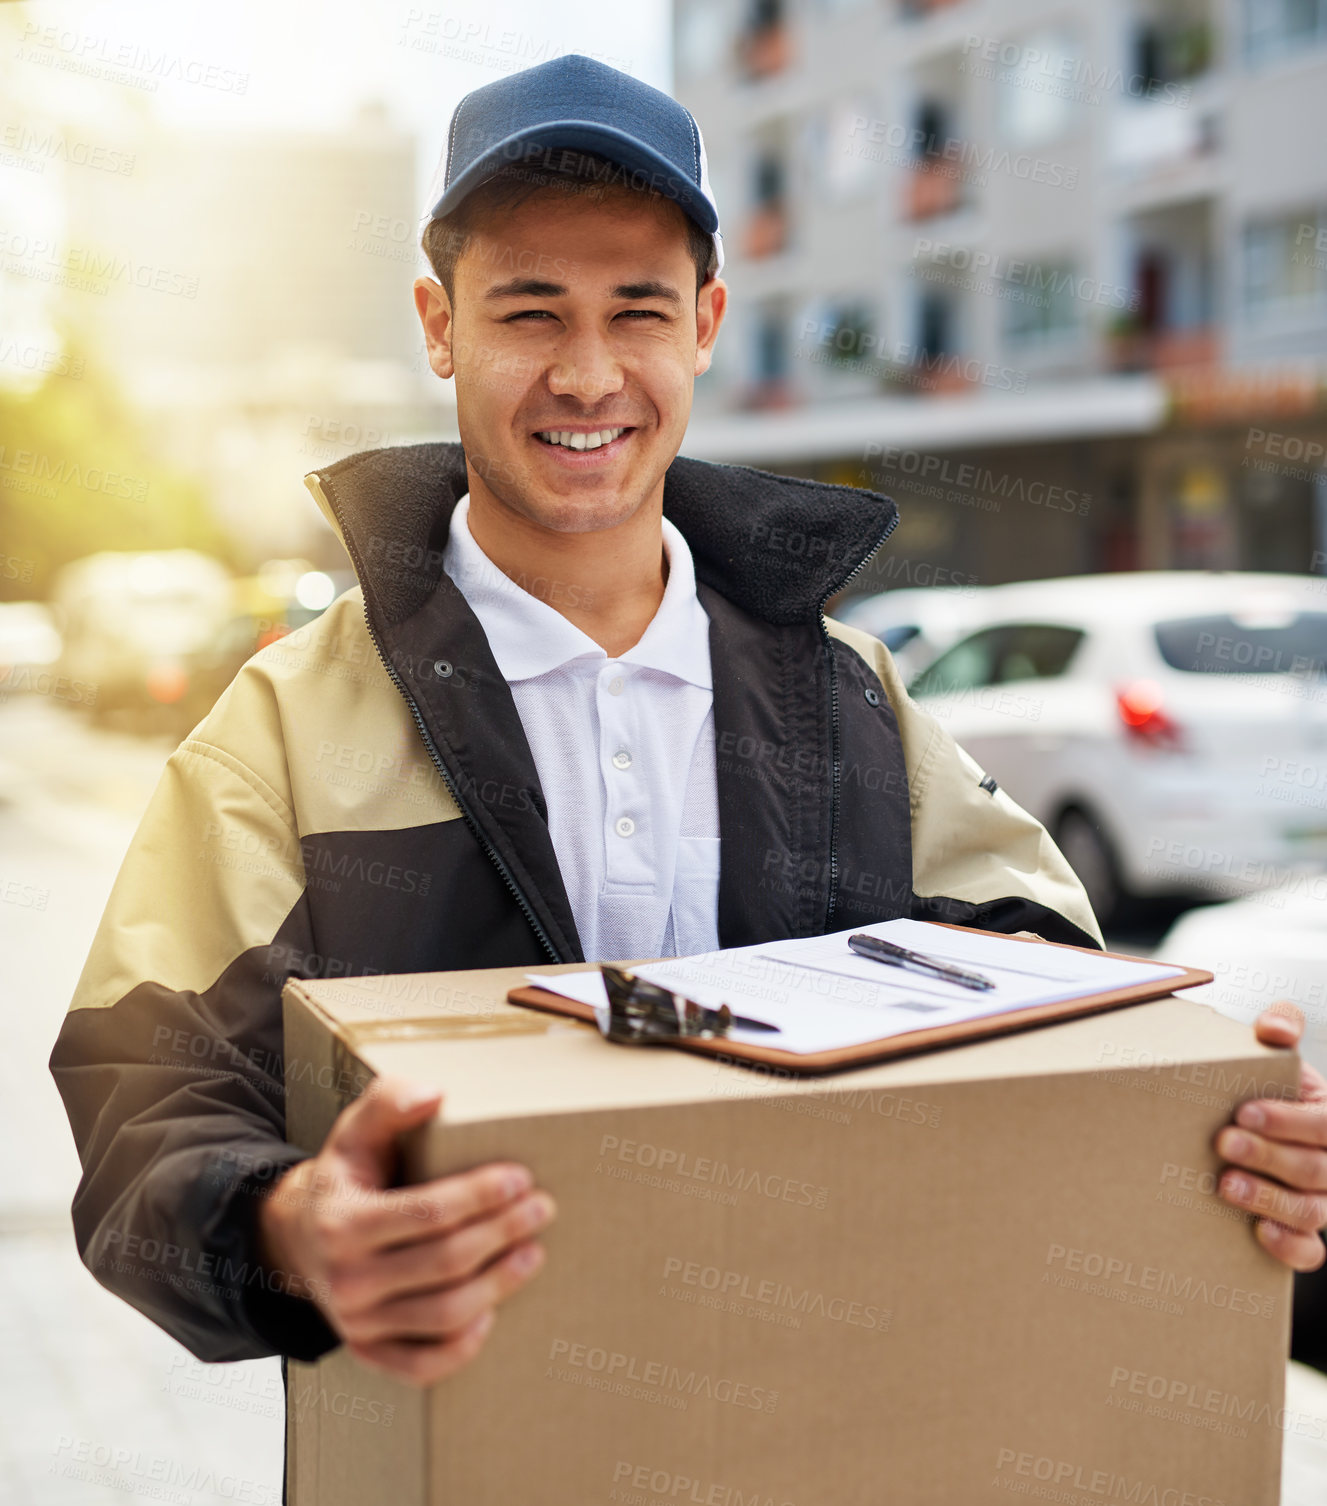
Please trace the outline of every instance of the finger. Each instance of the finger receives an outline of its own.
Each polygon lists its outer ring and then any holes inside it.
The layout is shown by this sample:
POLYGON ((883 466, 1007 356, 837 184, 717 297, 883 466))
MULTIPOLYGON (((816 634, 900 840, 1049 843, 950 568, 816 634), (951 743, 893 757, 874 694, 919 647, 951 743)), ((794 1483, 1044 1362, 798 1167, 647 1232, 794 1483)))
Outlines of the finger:
POLYGON ((494 1324, 496 1312, 489 1309, 465 1329, 442 1342, 416 1343, 405 1340, 383 1340, 371 1343, 347 1343, 348 1350, 364 1364, 419 1387, 427 1387, 451 1376, 477 1356, 494 1324))
POLYGON ((336 1117, 323 1149, 343 1161, 351 1178, 377 1188, 385 1185, 395 1166, 397 1135, 433 1119, 441 1103, 441 1091, 399 1076, 376 1077, 367 1090, 336 1117))
POLYGON ((529 1168, 514 1162, 497 1162, 433 1181, 386 1192, 373 1203, 364 1224, 365 1238, 371 1248, 378 1250, 401 1245, 433 1241, 476 1220, 494 1215, 528 1193, 533 1185, 533 1175, 529 1168))
POLYGON ((1295 1144, 1288 1144, 1227 1125, 1216 1138, 1216 1149, 1225 1159, 1241 1167, 1262 1172, 1293 1189, 1306 1192, 1327 1192, 1327 1150, 1295 1144))
POLYGON ((1281 1047, 1292 1046, 1298 1042, 1304 1029, 1305 1017, 1299 1007, 1288 1001, 1278 1001, 1260 1013, 1255 1022, 1255 1035, 1260 1042, 1267 1045, 1281 1047))
POLYGON ((1327 1103, 1316 1101, 1287 1101, 1272 1099, 1258 1099, 1241 1104, 1235 1114, 1236 1123, 1241 1127, 1259 1132, 1267 1138, 1318 1147, 1327 1146, 1327 1103))
POLYGON ((410 1244, 380 1253, 340 1280, 336 1292, 338 1310, 345 1318, 401 1297, 435 1291, 470 1279, 509 1251, 547 1226, 556 1212, 552 1197, 538 1190, 493 1216, 475 1221, 454 1232, 423 1243, 410 1244))
POLYGON ((387 1339, 444 1340, 461 1332, 485 1310, 492 1308, 521 1288, 542 1267, 545 1257, 542 1247, 530 1241, 509 1252, 480 1275, 464 1283, 435 1291, 396 1298, 346 1321, 346 1333, 360 1342, 377 1342, 387 1339))
POLYGON ((1327 1247, 1319 1234, 1300 1233, 1272 1220, 1260 1219, 1255 1226, 1257 1238, 1269 1252, 1296 1271, 1309 1272, 1319 1269, 1327 1260, 1327 1247))
POLYGON ((1313 1233, 1327 1223, 1327 1195, 1304 1192, 1284 1187, 1248 1172, 1231 1170, 1223 1173, 1218 1185, 1220 1196, 1234 1205, 1286 1225, 1300 1233, 1313 1233))

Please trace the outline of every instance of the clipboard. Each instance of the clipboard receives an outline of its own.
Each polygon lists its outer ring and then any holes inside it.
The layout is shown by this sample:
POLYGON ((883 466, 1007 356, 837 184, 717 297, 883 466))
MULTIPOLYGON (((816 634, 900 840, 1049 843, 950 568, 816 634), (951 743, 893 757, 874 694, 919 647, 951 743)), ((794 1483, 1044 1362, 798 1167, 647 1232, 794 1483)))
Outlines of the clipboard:
MULTIPOLYGON (((791 1052, 771 1045, 728 1039, 681 1038, 664 1044, 741 1065, 779 1068, 781 1073, 802 1076, 820 1075, 1059 1022, 1170 995, 1177 990, 1214 981, 1211 971, 1186 967, 1174 976, 1064 1000, 1051 1001, 965 1021, 920 1028, 881 1039, 814 1053, 791 1052)), ((579 1019, 597 1029, 593 1007, 529 984, 509 991, 507 999, 511 1004, 579 1019)), ((1126 954, 1045 941, 1039 938, 933 922, 949 929, 1078 953, 1144 963, 1149 960, 1126 954)))

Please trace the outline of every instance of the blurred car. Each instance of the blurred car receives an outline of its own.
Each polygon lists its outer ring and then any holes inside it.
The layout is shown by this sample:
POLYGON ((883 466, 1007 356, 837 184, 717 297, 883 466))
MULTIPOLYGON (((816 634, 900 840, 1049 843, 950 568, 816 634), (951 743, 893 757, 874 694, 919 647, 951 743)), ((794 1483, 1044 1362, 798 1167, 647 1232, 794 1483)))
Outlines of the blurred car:
POLYGON ((905 681, 914 677, 972 625, 982 620, 978 600, 983 589, 966 586, 936 586, 928 588, 903 587, 852 599, 831 614, 836 620, 875 635, 888 647, 905 681))
POLYGON ((52 598, 64 640, 58 670, 69 682, 91 687, 85 699, 100 720, 120 715, 138 723, 163 724, 171 718, 161 709, 177 706, 189 691, 189 659, 215 635, 230 614, 230 574, 220 562, 200 552, 181 550, 135 553, 103 552, 75 561, 59 572, 52 598))
POLYGON ((61 654, 61 638, 49 608, 38 602, 0 603, 0 697, 27 691, 40 691, 50 680, 49 671, 61 654))
POLYGON ((1216 974, 1214 983, 1184 990, 1184 997, 1208 1004, 1232 1018, 1251 1023, 1266 1006, 1288 999, 1302 1007, 1307 1020, 1300 1053, 1327 1075, 1327 869, 1293 879, 1285 891, 1273 888, 1243 898, 1189 910, 1172 925, 1155 950, 1158 960, 1205 968, 1216 974))
POLYGON ((247 659, 255 653, 319 616, 331 602, 354 582, 353 572, 323 572, 304 559, 268 560, 255 575, 239 577, 232 582, 229 614, 213 635, 189 657, 189 686, 180 703, 181 731, 187 731, 206 715, 247 659))
POLYGON ((1158 895, 1227 898, 1276 885, 1327 860, 1327 582, 1315 577, 1222 572, 1136 572, 987 587, 973 599, 984 621, 923 670, 909 688, 1007 792, 1046 825, 1083 881, 1103 926, 1112 923, 1131 896, 1158 895))

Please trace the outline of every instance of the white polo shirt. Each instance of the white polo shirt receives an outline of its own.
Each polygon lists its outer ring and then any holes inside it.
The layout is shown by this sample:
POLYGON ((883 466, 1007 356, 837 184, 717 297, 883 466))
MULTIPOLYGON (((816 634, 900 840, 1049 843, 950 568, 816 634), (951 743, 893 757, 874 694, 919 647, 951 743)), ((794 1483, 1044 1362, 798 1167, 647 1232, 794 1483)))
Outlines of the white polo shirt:
POLYGON ((680 532, 665 518, 662 537, 670 569, 661 605, 636 646, 613 659, 573 622, 505 576, 479 547, 468 528, 469 495, 456 503, 443 565, 473 610, 514 698, 547 802, 550 833, 587 961, 698 953, 717 948, 719 834, 708 616, 697 598, 692 556, 680 532))

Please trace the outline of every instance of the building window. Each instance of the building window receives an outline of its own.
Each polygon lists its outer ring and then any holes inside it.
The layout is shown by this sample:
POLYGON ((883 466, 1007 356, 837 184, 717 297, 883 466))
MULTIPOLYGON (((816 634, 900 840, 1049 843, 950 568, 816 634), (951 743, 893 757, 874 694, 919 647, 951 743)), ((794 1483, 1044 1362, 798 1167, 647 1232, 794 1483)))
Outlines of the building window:
POLYGON ((1032 33, 1022 39, 1013 62, 995 64, 997 115, 1002 138, 1011 145, 1027 149, 1044 145, 1064 135, 1073 121, 1073 95, 1092 96, 1095 92, 1088 88, 1082 59, 1075 54, 1069 36, 1057 30, 1032 33))
POLYGON ((1245 225, 1243 236, 1244 308, 1254 318, 1274 315, 1279 312, 1295 313, 1327 302, 1327 206, 1255 221, 1245 225))
POLYGON ((952 303, 943 295, 931 292, 921 298, 918 307, 918 321, 917 356, 919 361, 931 361, 952 354, 955 348, 954 326, 955 322, 952 303))
POLYGON ((755 79, 776 73, 787 67, 791 59, 790 39, 782 0, 751 0, 748 6, 745 24, 739 40, 739 59, 749 78, 755 79))
POLYGON ((1327 0, 1243 0, 1245 54, 1250 66, 1257 66, 1293 53, 1302 47, 1320 45, 1327 40, 1327 0))
POLYGON ((804 139, 806 160, 812 165, 812 176, 826 201, 843 202, 862 194, 871 187, 877 175, 876 164, 883 160, 884 150, 870 140, 879 115, 873 103, 863 95, 835 102, 808 121, 804 139))
POLYGON ((845 299, 826 306, 823 319, 818 321, 819 343, 819 360, 827 365, 849 371, 864 371, 878 362, 880 351, 876 319, 868 303, 860 299, 845 299))
POLYGON ((1006 339, 1015 343, 1030 345, 1057 341, 1077 333, 1079 326, 1079 309, 1074 268, 1068 263, 1029 263, 1019 263, 1020 273, 1017 278, 1005 277, 1001 289, 1001 298, 1004 308, 1004 331, 1006 339))
POLYGON ((727 48, 731 45, 729 24, 722 9, 705 0, 692 0, 677 12, 676 35, 679 72, 682 78, 704 77, 710 73, 726 55, 727 48))
POLYGON ((785 154, 780 147, 766 145, 758 149, 752 161, 750 198, 751 210, 746 224, 743 248, 747 256, 756 259, 776 254, 785 249, 788 236, 788 218, 786 206, 786 184, 787 174, 785 154))
POLYGON ((1169 19, 1164 22, 1156 19, 1140 25, 1134 36, 1134 72, 1128 84, 1129 92, 1139 98, 1167 98, 1166 87, 1196 78, 1212 67, 1214 36, 1211 26, 1204 20, 1181 21, 1169 19))
POLYGON ((754 375, 757 386, 763 388, 783 383, 788 378, 789 368, 786 321, 780 309, 766 308, 760 312, 755 330, 754 375))

